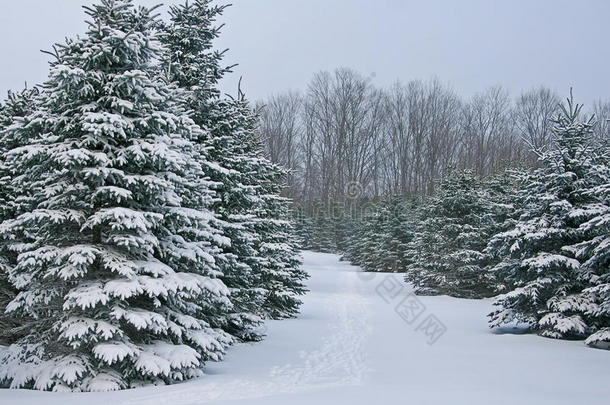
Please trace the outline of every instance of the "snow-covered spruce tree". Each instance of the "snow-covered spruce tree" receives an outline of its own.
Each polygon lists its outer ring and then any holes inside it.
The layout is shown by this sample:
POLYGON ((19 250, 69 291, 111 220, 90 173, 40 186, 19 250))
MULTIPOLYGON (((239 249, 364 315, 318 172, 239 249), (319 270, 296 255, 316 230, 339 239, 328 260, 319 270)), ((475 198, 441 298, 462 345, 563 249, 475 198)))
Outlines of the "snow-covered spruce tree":
POLYGON ((36 87, 32 89, 25 89, 19 92, 15 92, 9 91, 8 96, 4 104, 0 104, 0 223, 3 219, 13 217, 23 203, 17 194, 19 190, 14 187, 12 180, 17 174, 11 172, 6 164, 6 152, 16 147, 27 144, 30 134, 24 132, 21 137, 13 136, 8 136, 7 132, 13 124, 31 112, 35 107, 36 99, 40 91, 36 87))
POLYGON ((258 121, 258 116, 241 96, 236 100, 227 101, 224 105, 229 107, 228 114, 233 141, 237 147, 234 163, 225 165, 241 174, 241 180, 237 187, 251 190, 254 193, 248 196, 248 200, 231 198, 228 209, 238 213, 254 225, 251 234, 256 254, 256 262, 252 264, 257 290, 264 293, 264 299, 260 313, 265 318, 279 319, 290 317, 296 314, 301 302, 298 297, 306 292, 302 282, 307 276, 300 268, 300 259, 297 252, 298 239, 291 222, 289 201, 280 195, 287 172, 279 166, 272 163, 264 156, 261 143, 256 137, 255 125, 258 121))
POLYGON ((379 233, 379 238, 374 242, 372 255, 375 259, 375 271, 388 272, 393 272, 398 270, 402 254, 404 250, 402 234, 402 229, 400 217, 396 215, 402 213, 397 209, 398 199, 391 197, 381 199, 379 206, 379 221, 378 225, 379 233))
MULTIPOLYGON (((599 198, 591 192, 599 181, 599 177, 596 173, 595 155, 591 142, 592 124, 591 120, 583 122, 579 118, 581 106, 575 104, 570 96, 566 106, 562 106, 560 115, 554 119, 553 147, 540 156, 541 167, 532 174, 525 190, 526 198, 521 216, 513 229, 496 235, 491 239, 488 250, 505 258, 495 267, 495 271, 511 290, 498 297, 495 304, 499 307, 490 314, 490 326, 494 327, 515 322, 527 323, 533 330, 544 336, 558 338, 584 338, 589 333, 590 327, 587 323, 587 314, 596 311, 591 295, 581 294, 584 288, 589 287, 593 276, 581 263, 578 257, 586 255, 575 247, 589 238, 587 234, 599 213, 599 198)), ((593 251, 582 246, 589 254, 593 251)))
MULTIPOLYGON (((298 241, 291 222, 289 201, 279 195, 287 172, 264 157, 262 145, 256 136, 255 128, 259 117, 249 106, 241 94, 237 99, 219 99, 208 111, 206 127, 210 128, 211 151, 217 152, 211 156, 218 162, 223 177, 218 179, 222 185, 219 190, 222 199, 216 207, 230 225, 226 231, 233 239, 238 258, 243 258, 251 272, 231 272, 232 279, 225 276, 227 284, 235 287, 235 294, 241 295, 244 311, 239 316, 245 326, 254 324, 253 313, 265 318, 279 319, 295 316, 301 302, 298 297, 306 292, 302 282, 307 276, 300 268, 300 260, 297 250, 298 241)), ((256 337, 255 330, 243 338, 256 337)))
POLYGON ((354 229, 351 235, 347 237, 346 245, 347 245, 342 255, 342 260, 348 260, 351 264, 365 268, 364 264, 368 253, 370 252, 371 238, 371 234, 374 230, 372 228, 371 223, 376 211, 376 205, 367 201, 362 204, 358 209, 358 213, 353 222, 354 224, 354 229))
POLYGON ((596 161, 589 176, 590 180, 597 185, 588 190, 587 194, 594 198, 595 202, 583 208, 581 212, 576 212, 575 215, 585 215, 588 220, 579 226, 579 236, 585 240, 568 248, 582 264, 582 277, 591 287, 585 288, 576 300, 588 304, 576 308, 587 321, 590 333, 585 342, 590 346, 606 349, 610 349, 610 149, 606 146, 603 152, 596 161))
POLYGON ((295 236, 295 232, 290 211, 290 201, 280 195, 281 187, 287 175, 286 171, 264 158, 263 168, 266 168, 266 174, 262 173, 267 182, 263 184, 262 205, 257 228, 262 235, 260 248, 264 261, 260 287, 267 291, 263 305, 263 314, 267 317, 274 319, 290 318, 296 315, 302 302, 298 297, 307 291, 303 283, 308 277, 307 273, 300 268, 301 260, 298 250, 298 241, 295 236))
POLYGON ((312 232, 309 245, 310 249, 320 252, 329 253, 337 252, 337 242, 334 228, 336 211, 333 210, 332 204, 320 202, 316 202, 313 206, 312 220, 312 232))
POLYGON ((495 248, 493 236, 513 229, 523 211, 523 203, 527 198, 526 191, 531 171, 511 168, 503 171, 485 180, 483 186, 486 192, 488 220, 484 222, 489 226, 485 233, 490 239, 484 251, 487 255, 487 268, 494 279, 495 285, 494 293, 505 293, 508 287, 503 280, 503 275, 496 266, 505 259, 502 253, 495 248))
POLYGON ((367 271, 396 272, 405 271, 409 258, 405 254, 406 245, 412 237, 414 226, 417 220, 417 211, 418 199, 406 196, 387 196, 373 203, 363 203, 358 210, 359 214, 352 233, 348 240, 347 247, 342 257, 356 265, 360 266, 367 271))
POLYGON ((353 233, 355 229, 357 217, 359 215, 358 205, 358 201, 352 201, 348 199, 347 201, 333 204, 331 213, 330 220, 327 224, 330 228, 336 249, 332 253, 344 253, 349 246, 349 238, 353 233))
POLYGON ((405 253, 408 242, 412 239, 414 231, 414 227, 418 219, 418 200, 410 197, 403 197, 391 196, 380 201, 378 222, 372 226, 377 229, 378 235, 372 240, 370 245, 371 251, 366 254, 374 258, 370 267, 372 271, 393 272, 404 272, 410 259, 405 253))
MULTIPOLYGON (((171 79, 187 91, 186 104, 194 121, 204 129, 205 133, 198 141, 198 148, 206 150, 214 163, 207 165, 207 172, 217 186, 216 190, 220 198, 213 207, 221 219, 224 233, 231 239, 231 245, 225 249, 227 259, 221 265, 223 272, 223 281, 231 288, 232 311, 217 319, 217 324, 238 338, 246 340, 259 340, 258 326, 261 321, 260 315, 269 315, 264 307, 271 291, 263 282, 272 262, 264 248, 265 239, 259 225, 266 220, 270 220, 268 211, 264 209, 265 197, 270 194, 267 186, 268 162, 262 155, 261 147, 252 134, 257 117, 240 96, 237 100, 221 98, 217 85, 220 79, 231 68, 221 66, 223 52, 213 51, 213 40, 219 36, 219 29, 213 25, 226 6, 213 6, 209 0, 198 0, 181 6, 172 7, 170 13, 171 23, 163 27, 162 39, 168 50, 164 57, 171 79)), ((291 274, 299 279, 300 271, 293 257, 289 255, 283 259, 292 266, 291 274)), ((279 194, 279 187, 270 193, 279 194)), ((294 235, 284 235, 292 239, 294 235)))
POLYGON ((365 230, 365 226, 362 217, 358 217, 354 219, 353 224, 354 228, 352 234, 347 236, 346 243, 346 248, 342 253, 341 260, 349 261, 353 265, 359 266, 361 262, 363 249, 362 245, 363 235, 365 230))
POLYGON ((288 171, 273 163, 264 156, 263 147, 256 135, 256 126, 258 122, 258 115, 249 106, 242 94, 230 103, 235 110, 229 115, 235 120, 236 124, 232 132, 243 149, 239 165, 245 165, 240 172, 248 175, 249 181, 244 183, 257 192, 250 211, 254 216, 254 233, 257 237, 256 250, 261 259, 260 266, 256 269, 259 290, 266 291, 261 313, 264 318, 279 319, 292 317, 297 314, 301 302, 298 297, 306 292, 303 282, 308 276, 300 267, 301 262, 298 252, 298 243, 290 214, 290 201, 280 195, 288 171))
POLYGON ((316 201, 312 206, 310 238, 309 239, 309 248, 315 251, 327 253, 345 253, 350 246, 350 242, 356 225, 359 221, 359 205, 350 201, 316 201))
MULTIPOLYGON (((351 248, 354 261, 352 263, 360 266, 366 271, 383 271, 386 262, 382 259, 393 255, 389 251, 381 252, 378 250, 385 240, 385 225, 390 215, 386 209, 386 205, 384 201, 374 201, 373 203, 363 205, 361 209, 362 218, 359 224, 360 231, 353 233, 357 239, 350 241, 353 245, 349 247, 351 248)), ((391 271, 391 269, 385 269, 385 271, 391 271)), ((349 252, 346 257, 350 256, 349 252)))
POLYGON ((294 231, 297 237, 300 248, 307 250, 311 249, 311 242, 313 234, 313 222, 311 217, 306 214, 303 210, 292 208, 292 215, 294 219, 294 231))
POLYGON ((200 0, 170 8, 170 23, 162 26, 161 37, 167 52, 163 55, 165 68, 169 73, 169 78, 185 91, 184 105, 189 109, 190 116, 203 130, 196 142, 196 150, 212 159, 203 169, 215 183, 214 187, 219 197, 213 207, 224 233, 231 242, 224 248, 225 260, 219 263, 223 274, 222 279, 230 289, 233 306, 229 312, 218 314, 213 323, 241 340, 258 340, 262 337, 258 331, 262 320, 259 315, 266 292, 258 288, 258 276, 255 271, 262 266, 261 259, 256 250, 257 236, 254 231, 254 218, 252 212, 256 199, 256 191, 248 183, 249 168, 244 156, 244 150, 235 133, 239 118, 233 116, 236 112, 230 101, 221 100, 217 83, 229 69, 221 67, 222 53, 213 50, 213 40, 218 37, 219 31, 213 24, 226 6, 211 6, 208 0, 200 0))
MULTIPOLYGON (((25 116, 33 110, 38 92, 37 88, 32 89, 25 89, 19 92, 10 92, 4 104, 0 104, 0 223, 6 219, 14 217, 16 213, 24 209, 24 205, 27 201, 19 196, 19 190, 14 187, 13 179, 17 174, 11 172, 5 163, 5 153, 25 141, 12 137, 4 136, 5 131, 21 117, 25 116)), ((24 334, 23 320, 5 312, 6 307, 15 297, 18 291, 8 280, 8 270, 16 262, 16 254, 8 249, 7 240, 0 234, 0 345, 12 343, 24 334)))
POLYGON ((6 309, 12 313, 32 317, 27 335, 2 353, 0 379, 15 387, 57 390, 113 390, 149 383, 168 383, 200 375, 203 360, 219 358, 230 339, 223 331, 212 329, 201 317, 228 303, 228 289, 218 278, 214 263, 220 237, 209 225, 211 213, 182 206, 183 201, 205 200, 208 191, 190 188, 190 181, 202 170, 189 140, 197 128, 189 118, 172 113, 172 89, 151 77, 150 63, 158 57, 158 44, 152 30, 156 22, 149 8, 135 8, 130 0, 102 0, 100 4, 86 9, 91 19, 86 36, 57 46, 57 58, 43 87, 39 108, 8 130, 8 136, 19 137, 22 132, 34 131, 29 145, 15 148, 6 154, 9 168, 20 175, 15 182, 30 193, 32 209, 0 224, 0 231, 12 237, 11 249, 18 253, 16 265, 8 270, 11 283, 22 290, 6 309))
POLYGON ((406 256, 411 258, 411 262, 407 267, 406 279, 414 284, 419 294, 445 294, 458 297, 475 298, 490 296, 494 290, 494 282, 486 268, 486 255, 483 251, 486 245, 488 236, 485 231, 489 230, 486 195, 479 181, 468 171, 452 171, 440 182, 437 194, 424 202, 421 213, 421 220, 405 252, 406 256))

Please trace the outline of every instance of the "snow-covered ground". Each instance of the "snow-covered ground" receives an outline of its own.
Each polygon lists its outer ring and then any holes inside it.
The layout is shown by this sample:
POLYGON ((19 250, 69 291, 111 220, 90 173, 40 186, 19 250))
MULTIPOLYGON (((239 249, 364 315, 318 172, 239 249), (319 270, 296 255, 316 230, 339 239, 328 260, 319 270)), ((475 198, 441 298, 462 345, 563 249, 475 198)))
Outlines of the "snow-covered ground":
POLYGON ((491 305, 488 300, 461 300, 445 297, 413 297, 399 275, 361 273, 359 269, 342 262, 334 255, 304 252, 305 268, 311 275, 308 285, 311 291, 305 298, 301 314, 297 319, 268 322, 268 338, 261 343, 240 345, 231 349, 224 362, 208 365, 206 377, 176 385, 105 393, 61 394, 20 390, 0 390, 0 404, 31 405, 151 405, 238 404, 242 405, 273 404, 439 404, 608 404, 610 396, 610 352, 586 348, 582 342, 554 341, 530 335, 494 334, 487 328, 486 317, 491 305))

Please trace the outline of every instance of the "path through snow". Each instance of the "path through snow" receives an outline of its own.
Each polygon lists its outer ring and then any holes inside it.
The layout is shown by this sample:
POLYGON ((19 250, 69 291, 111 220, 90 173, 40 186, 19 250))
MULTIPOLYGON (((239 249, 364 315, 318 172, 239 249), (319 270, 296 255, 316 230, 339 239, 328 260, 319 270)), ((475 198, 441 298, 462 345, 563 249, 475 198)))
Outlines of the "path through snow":
POLYGON ((240 345, 231 349, 224 362, 208 365, 204 378, 171 386, 144 388, 119 392, 70 394, 14 390, 0 390, 0 404, 31 405, 158 405, 233 404, 250 405, 267 404, 377 404, 381 403, 444 404, 571 404, 576 403, 607 404, 610 397, 610 352, 586 348, 581 342, 555 341, 529 335, 492 334, 487 327, 485 314, 491 309, 489 300, 461 300, 445 297, 413 297, 399 275, 361 273, 357 268, 341 262, 333 255, 304 252, 304 267, 310 273, 309 288, 301 314, 297 319, 268 322, 268 338, 261 343, 240 345))

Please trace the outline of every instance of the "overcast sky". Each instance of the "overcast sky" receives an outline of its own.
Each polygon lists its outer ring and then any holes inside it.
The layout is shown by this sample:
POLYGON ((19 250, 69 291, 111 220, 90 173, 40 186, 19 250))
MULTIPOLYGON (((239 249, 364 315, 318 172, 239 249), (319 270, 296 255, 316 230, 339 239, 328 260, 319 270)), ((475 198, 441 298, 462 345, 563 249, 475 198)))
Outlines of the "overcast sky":
MULTIPOLYGON (((610 0, 604 0, 369 0, 234 0, 222 19, 226 24, 218 46, 231 49, 225 61, 240 64, 233 76, 224 83, 224 90, 234 94, 238 77, 243 76, 243 87, 250 99, 259 99, 282 91, 304 89, 314 72, 343 66, 356 69, 380 85, 387 85, 397 80, 426 79, 435 76, 451 85, 461 94, 469 96, 492 85, 501 84, 514 95, 535 85, 544 84, 556 90, 564 97, 572 85, 577 99, 588 104, 597 99, 610 99, 610 81, 608 72, 610 59, 610 0)), ((93 0, 2 0, 0 4, 0 91, 3 97, 7 90, 21 88, 24 82, 39 83, 46 78, 48 57, 38 52, 65 38, 84 32, 82 4, 90 4, 93 0)), ((160 0, 136 0, 143 4, 157 4, 160 0)))

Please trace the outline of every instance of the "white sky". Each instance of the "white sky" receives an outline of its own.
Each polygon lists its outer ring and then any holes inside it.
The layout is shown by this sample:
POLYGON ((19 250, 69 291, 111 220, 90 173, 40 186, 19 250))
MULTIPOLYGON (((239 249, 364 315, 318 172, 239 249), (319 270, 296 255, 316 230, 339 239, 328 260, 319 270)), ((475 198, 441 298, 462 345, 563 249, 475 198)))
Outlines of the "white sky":
MULTIPOLYGON (((595 99, 610 99, 610 79, 609 74, 610 0, 394 0, 233 0, 222 21, 227 23, 218 47, 230 48, 226 62, 241 64, 224 84, 225 90, 234 93, 239 75, 243 76, 243 88, 251 100, 288 90, 304 89, 314 72, 344 66, 375 77, 374 82, 380 85, 390 84, 396 80, 427 79, 433 76, 451 84, 459 93, 469 96, 492 85, 501 84, 514 95, 532 86, 545 84, 565 96, 573 85, 577 100, 589 104, 595 99)), ((80 5, 90 4, 93 0, 1 0, 0 5, 0 93, 3 97, 7 90, 20 88, 26 80, 30 84, 42 82, 46 78, 48 57, 38 52, 65 38, 85 31, 84 15, 80 5)), ((164 0, 135 0, 139 3, 151 5, 164 0)), ((166 0, 166 4, 180 1, 166 0)))

